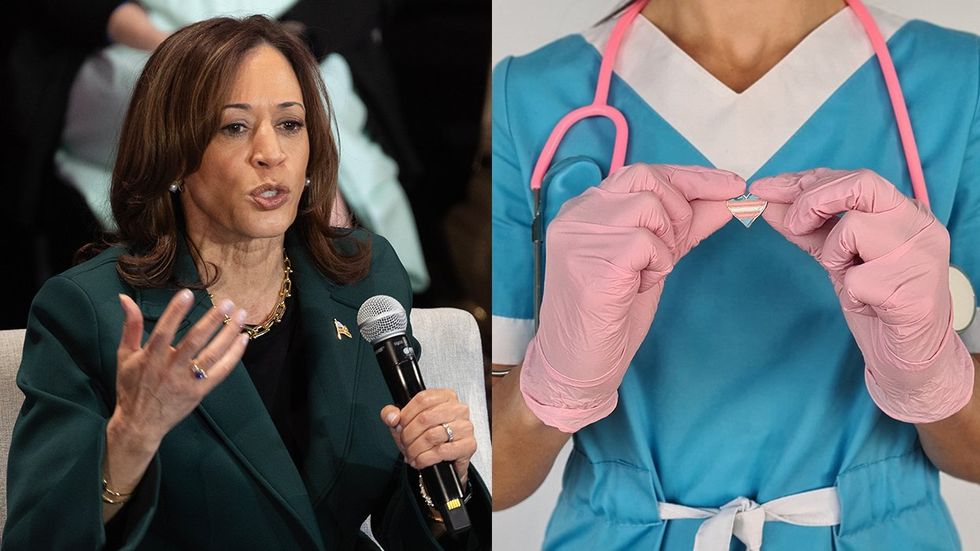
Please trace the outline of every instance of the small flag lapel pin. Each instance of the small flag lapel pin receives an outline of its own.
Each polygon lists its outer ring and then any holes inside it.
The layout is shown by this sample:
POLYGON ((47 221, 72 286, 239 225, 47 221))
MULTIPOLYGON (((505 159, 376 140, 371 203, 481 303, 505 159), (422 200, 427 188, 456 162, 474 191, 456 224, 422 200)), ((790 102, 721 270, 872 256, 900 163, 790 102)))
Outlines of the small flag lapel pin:
POLYGON ((341 340, 344 335, 349 338, 353 338, 350 332, 346 326, 338 320, 334 318, 334 322, 338 340, 341 340))

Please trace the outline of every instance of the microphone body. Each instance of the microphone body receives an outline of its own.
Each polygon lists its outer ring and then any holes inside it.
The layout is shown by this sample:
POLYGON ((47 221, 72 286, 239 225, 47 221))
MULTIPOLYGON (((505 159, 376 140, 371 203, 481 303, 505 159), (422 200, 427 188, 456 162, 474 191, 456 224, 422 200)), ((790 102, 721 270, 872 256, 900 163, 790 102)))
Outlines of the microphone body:
MULTIPOLYGON (((426 388, 419 369, 414 351, 404 329, 400 330, 396 327, 377 338, 367 338, 371 331, 364 328, 371 322, 371 318, 362 324, 361 314, 371 301, 380 297, 373 297, 366 302, 359 312, 358 319, 362 334, 373 346, 381 371, 395 404, 400 408, 404 408, 413 397, 426 388)), ((458 535, 468 530, 471 524, 467 510, 463 502, 463 492, 452 462, 444 461, 435 465, 423 468, 420 472, 427 492, 445 522, 447 530, 452 534, 458 535)), ((407 317, 403 309, 394 299, 383 297, 397 304, 401 315, 406 318, 405 324, 407 328, 407 317)))

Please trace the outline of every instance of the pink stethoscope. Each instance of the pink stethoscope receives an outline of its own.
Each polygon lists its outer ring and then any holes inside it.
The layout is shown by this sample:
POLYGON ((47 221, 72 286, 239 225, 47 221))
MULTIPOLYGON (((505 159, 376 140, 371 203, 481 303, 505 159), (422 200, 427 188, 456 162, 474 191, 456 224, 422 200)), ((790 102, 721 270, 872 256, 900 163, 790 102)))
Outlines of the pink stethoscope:
MULTIPOLYGON (((592 104, 575 109, 564 116, 553 129, 533 168, 530 185, 534 198, 534 217, 532 225, 532 241, 534 245, 534 304, 535 326, 537 328, 542 292, 542 264, 544 241, 544 227, 541 194, 542 182, 563 137, 574 124, 587 118, 602 117, 611 120, 615 128, 615 134, 610 174, 622 167, 625 163, 628 135, 628 125, 623 113, 608 103, 608 96, 615 59, 627 30, 650 0, 637 0, 623 14, 614 26, 602 57, 594 100, 592 104)), ((861 0, 845 0, 865 29, 880 65, 896 120, 911 180, 914 197, 928 207, 929 199, 920 159, 906 105, 895 67, 884 39, 875 21, 861 0)), ((958 267, 950 266, 950 286, 953 297, 954 325, 958 332, 970 325, 975 314, 975 294, 966 275, 958 267)))

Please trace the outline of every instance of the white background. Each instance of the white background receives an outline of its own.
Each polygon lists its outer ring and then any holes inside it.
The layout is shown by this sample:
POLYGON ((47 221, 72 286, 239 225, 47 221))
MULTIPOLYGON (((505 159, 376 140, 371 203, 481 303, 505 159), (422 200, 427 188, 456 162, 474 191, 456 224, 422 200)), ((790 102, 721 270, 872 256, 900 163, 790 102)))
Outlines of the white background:
MULTIPOLYGON (((610 13, 622 1, 613 0, 493 0, 492 17, 493 35, 492 56, 494 65, 505 56, 526 53, 556 38, 585 29, 610 13)), ((558 494, 562 470, 569 451, 570 445, 560 455, 550 475, 536 493, 521 504, 493 515, 493 541, 497 549, 520 551, 540 548, 546 524, 558 494)), ((905 17, 927 20, 945 26, 980 34, 980 4, 975 0, 877 0, 868 2, 905 17)), ((980 486, 943 476, 943 493, 958 527, 964 551, 980 550, 980 486)))

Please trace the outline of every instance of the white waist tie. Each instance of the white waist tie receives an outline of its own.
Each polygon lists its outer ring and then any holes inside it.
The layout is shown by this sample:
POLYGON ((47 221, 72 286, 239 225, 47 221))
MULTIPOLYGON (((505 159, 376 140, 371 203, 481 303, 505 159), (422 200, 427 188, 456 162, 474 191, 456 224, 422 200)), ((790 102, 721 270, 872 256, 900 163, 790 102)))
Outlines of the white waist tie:
POLYGON ((836 487, 829 487, 778 498, 761 505, 745 497, 737 497, 720 508, 697 508, 662 502, 658 503, 660 516, 663 520, 686 519, 706 519, 696 533, 694 551, 728 551, 733 535, 746 545, 748 551, 760 551, 762 544, 764 523, 768 521, 779 521, 802 526, 834 526, 840 523, 840 505, 836 487))

